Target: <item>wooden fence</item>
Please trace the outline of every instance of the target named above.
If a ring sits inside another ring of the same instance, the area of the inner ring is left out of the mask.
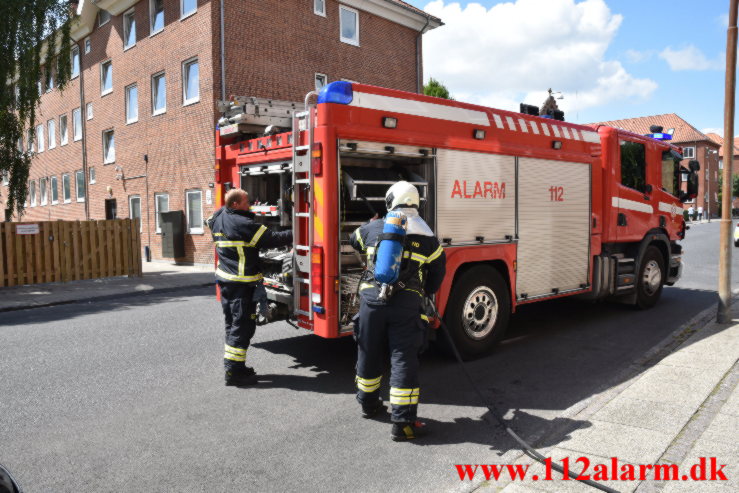
[[[140,276],[142,271],[140,228],[140,219],[119,219],[95,221],[60,221],[21,223],[8,222],[0,223],[0,287],[20,285],[122,276]]]

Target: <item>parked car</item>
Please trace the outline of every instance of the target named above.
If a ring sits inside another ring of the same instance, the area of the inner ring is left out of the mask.
[[[739,223],[737,223],[734,232],[734,243],[735,247],[739,247]]]

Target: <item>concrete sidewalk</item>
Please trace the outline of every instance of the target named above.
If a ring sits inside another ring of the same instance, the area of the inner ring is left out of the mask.
[[[559,430],[555,433],[563,438],[555,445],[538,451],[557,462],[568,456],[572,477],[583,471],[583,462],[576,462],[579,457],[587,457],[591,463],[586,474],[594,475],[595,464],[606,464],[610,471],[611,457],[617,457],[619,466],[627,463],[636,465],[637,479],[633,481],[598,481],[619,492],[656,492],[675,493],[703,491],[720,492],[739,492],[739,363],[739,303],[735,300],[732,311],[733,325],[715,324],[715,307],[708,309],[679,329],[630,368],[631,375],[623,383],[592,398],[568,417],[590,426],[573,430]],[[552,471],[552,481],[544,481],[545,467],[522,453],[502,463],[529,465],[526,479],[511,482],[509,478],[486,482],[473,489],[478,492],[530,493],[537,492],[584,492],[597,490],[573,480],[563,481],[560,473]],[[682,477],[702,458],[716,457],[718,464],[727,464],[723,470],[729,481],[693,481]],[[674,464],[679,466],[680,481],[638,481],[639,464]],[[535,474],[540,480],[531,480]]]
[[[213,265],[177,265],[166,262],[143,262],[143,277],[120,277],[75,281],[64,283],[52,283],[0,288],[0,312],[78,302],[138,293],[157,292],[215,284]]]

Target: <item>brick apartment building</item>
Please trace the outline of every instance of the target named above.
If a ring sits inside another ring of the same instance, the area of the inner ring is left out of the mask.
[[[719,146],[719,170],[723,170],[724,160],[724,152],[723,147],[724,143],[724,139],[716,133],[708,133],[707,136]],[[735,170],[739,168],[739,137],[735,137],[733,144],[733,167]],[[739,197],[733,197],[732,209],[739,209]],[[718,172],[722,174],[722,171]]]
[[[399,0],[190,0],[81,0],[73,26],[73,78],[62,93],[51,84],[39,83],[42,94],[35,132],[28,202],[23,221],[94,219],[140,217],[142,221],[142,245],[150,245],[153,258],[162,258],[157,212],[183,210],[186,219],[185,256],[177,261],[207,263],[213,261],[212,244],[202,221],[214,211],[213,195],[214,130],[217,119],[216,101],[233,94],[302,102],[306,92],[333,80],[349,80],[416,92],[422,88],[421,34],[442,24],[440,20]],[[29,147],[28,135],[22,145]]]
[[[642,135],[650,133],[649,126],[656,125],[662,126],[664,131],[673,136],[672,143],[683,148],[684,159],[681,164],[687,168],[689,161],[695,159],[700,162],[699,185],[699,192],[695,200],[684,204],[686,211],[691,205],[696,209],[702,206],[704,213],[704,217],[718,217],[718,179],[720,171],[719,154],[720,145],[674,113],[666,114],[628,119],[600,122],[599,123],[619,128]]]

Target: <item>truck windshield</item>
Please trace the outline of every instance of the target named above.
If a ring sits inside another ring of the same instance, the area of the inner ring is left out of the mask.
[[[661,174],[662,176],[662,189],[676,197],[679,197],[679,187],[680,183],[679,179],[680,175],[680,161],[675,158],[669,151],[665,151],[662,156]]]

